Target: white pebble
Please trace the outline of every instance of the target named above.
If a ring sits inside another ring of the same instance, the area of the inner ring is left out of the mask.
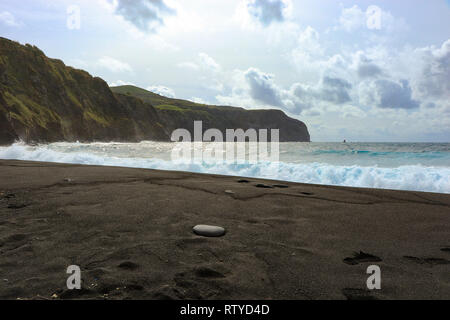
[[[219,237],[224,236],[226,232],[224,228],[218,226],[202,225],[197,225],[193,228],[193,232],[198,235],[208,237]]]

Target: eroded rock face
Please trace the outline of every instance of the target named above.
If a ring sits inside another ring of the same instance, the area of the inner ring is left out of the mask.
[[[5,107],[6,104],[2,98],[2,95],[0,91],[0,145],[8,145],[12,143],[16,140],[18,139],[18,137],[15,132],[14,128],[11,125],[10,117],[9,113],[3,111]]]
[[[48,58],[38,48],[29,45],[23,46],[18,43],[0,37],[0,120],[2,124],[0,131],[0,143],[11,143],[11,137],[29,142],[78,141],[117,141],[166,140],[170,139],[159,123],[159,119],[155,109],[139,99],[112,93],[108,85],[104,80],[92,76],[84,71],[65,66],[62,61]]]
[[[86,72],[66,66],[61,60],[47,58],[44,53],[35,46],[25,45],[0,37],[0,144],[9,144],[18,139],[28,142],[79,141],[83,142],[96,141],[111,141],[134,142],[145,140],[169,141],[172,131],[179,128],[193,129],[194,120],[202,120],[204,124],[203,129],[216,128],[224,132],[229,128],[280,129],[280,141],[309,141],[309,134],[305,124],[301,121],[289,118],[280,110],[247,110],[240,108],[199,105],[191,102],[163,97],[136,87],[126,86],[111,89],[105,81]],[[129,88],[140,90],[139,94]]]

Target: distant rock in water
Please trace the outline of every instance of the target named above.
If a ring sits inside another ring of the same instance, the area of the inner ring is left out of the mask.
[[[194,120],[203,120],[203,131],[214,127],[225,133],[225,129],[269,129],[269,138],[271,129],[280,129],[280,141],[309,141],[310,137],[306,126],[302,121],[290,118],[280,110],[248,110],[233,107],[204,105],[182,100],[167,98],[134,86],[125,86],[110,88],[105,81],[86,72],[66,66],[62,61],[48,58],[40,49],[29,44],[25,45],[0,37],[0,145],[10,144],[19,139],[29,143],[37,142],[74,141],[86,142],[99,141],[137,142],[144,140],[169,141],[172,131],[179,128],[184,128],[192,132]]]

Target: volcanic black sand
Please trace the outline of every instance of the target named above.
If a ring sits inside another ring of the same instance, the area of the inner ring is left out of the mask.
[[[248,299],[450,299],[450,195],[426,193],[321,186],[232,177],[136,169],[0,160],[0,298],[7,299]],[[191,228],[198,224],[218,225],[227,229],[226,235],[219,238],[206,238],[195,235]],[[82,290],[68,290],[66,269],[70,264],[81,267]],[[381,290],[366,290],[367,268],[370,264],[381,267]]]

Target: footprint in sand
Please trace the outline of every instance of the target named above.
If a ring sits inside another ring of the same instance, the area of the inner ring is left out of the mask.
[[[250,181],[245,179],[241,179],[241,180],[236,181],[239,183],[249,183]]]
[[[309,196],[314,195],[313,193],[309,192],[300,192],[300,194]]]
[[[361,289],[351,288],[346,288],[342,289],[342,291],[343,295],[348,299],[346,300],[378,300],[378,299],[370,294],[370,291]]]
[[[273,187],[278,188],[289,188],[289,186],[280,184],[276,184],[274,185],[273,186]]]
[[[219,271],[219,269],[223,269],[223,267],[216,268],[214,267],[200,266],[190,270],[186,272],[181,272],[176,274],[174,278],[176,282],[187,282],[194,281],[201,279],[209,280],[226,278],[225,273],[229,271],[225,270]]]
[[[263,184],[257,184],[256,187],[259,188],[271,189],[275,187],[269,185]]]
[[[439,249],[444,252],[450,253],[450,247],[445,247],[443,248]]]
[[[28,204],[19,203],[15,203],[17,204],[9,204],[8,207],[10,209],[20,209],[28,206],[26,205]]]
[[[15,242],[19,242],[25,240],[27,237],[27,235],[23,234],[13,234],[5,239],[5,242],[8,243]]]
[[[432,258],[434,257],[426,258],[422,258],[411,256],[404,256],[404,258],[412,262],[419,264],[431,266],[431,267],[437,265],[445,265],[450,264],[450,261],[445,259],[439,258]]]
[[[344,259],[343,260],[344,263],[351,265],[356,265],[360,263],[369,262],[380,262],[383,260],[382,259],[376,256],[360,251],[359,253],[355,252],[352,257],[348,257]]]
[[[6,252],[16,250],[24,251],[28,251],[29,252],[33,250],[31,246],[32,245],[27,244],[28,238],[29,237],[23,234],[15,234],[8,237],[2,238],[0,238],[0,255]]]
[[[200,278],[225,278],[225,275],[222,273],[217,271],[210,268],[204,267],[200,267],[195,270],[195,275]]]
[[[125,261],[121,263],[117,266],[121,269],[128,270],[132,271],[135,270],[139,267],[139,265],[131,261]]]
[[[23,202],[23,198],[22,200],[17,197],[16,194],[9,192],[4,192],[0,193],[0,200],[4,200],[8,203],[7,208],[12,209],[20,209],[28,206],[28,204]]]
[[[153,300],[187,300],[185,299],[201,300],[205,298],[201,295],[199,290],[197,288],[197,283],[190,281],[185,281],[178,278],[174,278],[175,286],[169,285],[164,285],[152,291],[151,294]]]
[[[16,197],[15,194],[14,194],[10,192],[1,192],[0,194],[0,198],[8,199],[12,199]]]
[[[66,299],[77,299],[86,298],[86,296],[90,296],[95,295],[95,292],[89,289],[83,288],[79,289],[81,290],[70,290],[68,289],[63,291],[59,294],[60,295],[56,294],[55,298]]]
[[[221,266],[199,266],[188,271],[177,273],[173,279],[177,286],[172,290],[182,299],[202,299],[214,297],[217,293],[219,287],[226,286],[227,280],[226,274],[230,272]]]
[[[136,284],[129,284],[125,286],[126,291],[143,291],[145,289],[142,285]]]

